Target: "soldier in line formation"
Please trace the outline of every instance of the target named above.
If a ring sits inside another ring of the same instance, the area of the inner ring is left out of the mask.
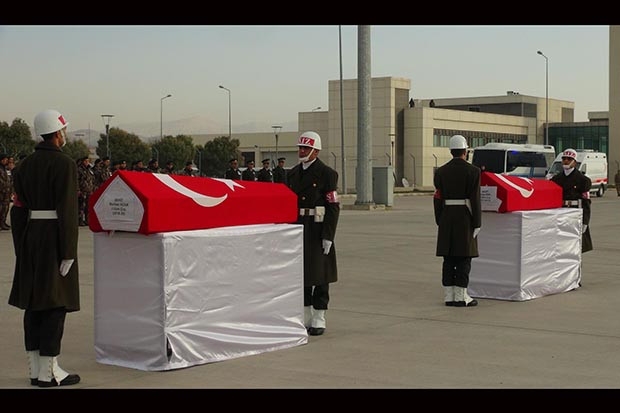
[[[256,181],[256,172],[254,169],[254,165],[255,165],[253,160],[250,160],[246,161],[246,170],[243,171],[241,179],[245,181]]]
[[[278,163],[277,165],[273,170],[273,182],[276,183],[282,183],[286,184],[287,182],[286,177],[287,173],[284,167],[285,162],[286,158],[285,157],[281,157],[277,159]]]
[[[280,183],[286,183],[287,181],[286,176],[287,172],[284,168],[286,158],[280,157],[278,160],[278,165],[274,168],[270,170],[270,160],[265,158],[262,162],[263,167],[258,172],[254,170],[254,161],[250,160],[246,161],[246,169],[242,173],[238,167],[238,161],[235,157],[229,160],[229,168],[225,171],[224,178],[226,179]]]
[[[10,227],[6,221],[8,214],[13,193],[13,188],[9,163],[9,155],[5,154],[0,154],[0,230],[9,230]]]
[[[270,168],[269,169],[270,164],[270,160],[265,158],[262,162],[263,167],[257,172],[256,176],[256,180],[260,182],[273,182],[273,174]]]
[[[90,165],[89,158],[87,157],[82,157],[77,160],[78,182],[78,208],[79,226],[88,226],[88,201],[95,188],[95,176],[93,169]]]
[[[242,175],[239,169],[238,168],[238,160],[235,158],[233,158],[229,160],[229,167],[225,172],[224,177],[225,179],[240,180],[242,179]]]

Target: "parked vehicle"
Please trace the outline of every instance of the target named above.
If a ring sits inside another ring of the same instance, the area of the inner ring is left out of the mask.
[[[607,189],[608,185],[608,164],[606,154],[601,152],[595,152],[590,149],[576,149],[577,155],[577,163],[576,168],[591,179],[592,184],[590,192],[595,193],[597,197],[602,197]],[[562,172],[561,154],[559,154],[554,161],[547,175],[548,180],[554,175]]]
[[[484,171],[531,178],[537,178],[544,179],[546,176],[556,155],[555,148],[551,145],[501,143],[493,142],[473,149],[472,163],[480,168]]]

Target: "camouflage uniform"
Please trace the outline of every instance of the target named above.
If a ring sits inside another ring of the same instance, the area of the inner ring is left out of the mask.
[[[106,161],[102,161],[93,168],[94,176],[94,191],[105,182],[112,174],[109,167],[106,163]]]
[[[77,170],[78,170],[78,199],[79,221],[79,226],[88,226],[88,202],[90,195],[94,192],[95,186],[95,175],[91,167],[84,161],[89,158],[82,158],[79,162]]]
[[[11,198],[13,190],[10,176],[7,171],[5,166],[8,160],[8,156],[4,155],[0,155],[4,157],[0,161],[0,226],[0,230],[7,230],[11,228],[6,222],[7,216],[9,211]]]

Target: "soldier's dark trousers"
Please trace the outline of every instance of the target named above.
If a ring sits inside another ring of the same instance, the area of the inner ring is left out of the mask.
[[[446,257],[444,259],[442,269],[442,285],[447,287],[450,286],[456,286],[466,288],[468,287],[469,280],[469,276],[471,269],[471,257]]]
[[[4,226],[5,225],[7,224],[6,220],[10,209],[10,202],[1,202],[0,205],[0,225]]]
[[[25,310],[24,317],[25,347],[26,351],[32,351],[39,350],[39,355],[52,357],[60,355],[61,341],[63,335],[66,312],[65,308],[55,308],[53,309],[37,311],[31,310]]]
[[[308,287],[304,287],[304,306],[313,306],[314,309],[319,310],[328,310],[329,294],[329,284],[324,284]]]

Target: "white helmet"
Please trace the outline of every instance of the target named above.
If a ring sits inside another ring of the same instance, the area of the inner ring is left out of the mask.
[[[467,143],[466,138],[461,135],[455,135],[450,138],[449,144],[449,148],[450,150],[455,149],[467,149],[468,147]]]
[[[305,146],[313,148],[317,150],[321,150],[322,148],[321,142],[321,138],[318,133],[312,131],[308,131],[301,134],[298,140],[297,146]]]
[[[34,119],[34,124],[35,132],[37,136],[44,135],[58,131],[68,126],[68,122],[64,118],[62,114],[55,110],[49,109],[41,112],[36,115]]]
[[[570,148],[569,149],[565,149],[562,153],[562,157],[567,157],[571,158],[575,160],[577,159],[577,153],[574,149]]]

